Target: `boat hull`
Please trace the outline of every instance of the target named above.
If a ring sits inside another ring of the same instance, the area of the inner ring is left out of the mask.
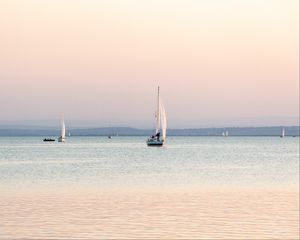
[[[147,146],[159,147],[163,146],[164,142],[162,141],[154,140],[156,141],[151,140],[153,141],[150,140],[147,140]]]

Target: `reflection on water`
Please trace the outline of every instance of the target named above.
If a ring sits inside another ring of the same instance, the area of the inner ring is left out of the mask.
[[[69,238],[106,239],[143,238],[178,239],[182,238],[209,239],[223,238],[228,239],[266,239],[270,238],[283,239],[296,239],[299,235],[299,200],[297,191],[274,190],[270,191],[260,190],[226,190],[206,190],[170,191],[160,192],[152,190],[146,191],[91,191],[61,192],[51,193],[46,191],[31,193],[8,193],[0,198],[0,238],[48,238]]]
[[[68,138],[66,144],[44,143],[38,137],[8,138],[0,137],[0,239],[26,238],[31,239],[69,238],[88,239],[117,239],[131,238],[168,239],[214,239],[218,238],[229,239],[299,239],[299,138],[285,138],[249,137],[224,138],[216,137],[170,137],[166,146],[161,148],[147,148],[143,137],[117,137],[109,140],[105,137],[76,137]]]

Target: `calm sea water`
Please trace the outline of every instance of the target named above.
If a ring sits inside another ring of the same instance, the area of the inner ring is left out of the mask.
[[[169,137],[165,147],[151,148],[146,146],[145,137],[117,137],[110,139],[103,137],[69,137],[66,143],[44,143],[40,137],[0,137],[0,239],[17,239],[21,238],[54,239],[60,238],[67,239],[100,239],[134,239],[184,239],[188,238],[203,239],[299,239],[299,138],[259,137]]]
[[[298,184],[299,174],[299,138],[287,137],[283,139],[276,137],[231,137],[227,138],[217,137],[169,137],[166,146],[161,148],[150,148],[145,145],[145,137],[117,137],[110,139],[103,137],[69,137],[66,143],[44,143],[40,137],[0,137],[0,186],[8,188],[33,187],[41,185],[60,186],[73,184],[104,187],[108,186],[117,187],[121,186],[132,187],[163,186],[218,185],[273,185]]]

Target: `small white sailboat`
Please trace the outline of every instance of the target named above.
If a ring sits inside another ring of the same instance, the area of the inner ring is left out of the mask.
[[[282,132],[280,136],[281,138],[285,137],[285,129],[283,127]]]
[[[66,137],[65,136],[66,131],[65,128],[64,116],[62,116],[62,122],[61,135],[58,139],[58,142],[65,142]]]
[[[228,137],[229,135],[228,131],[225,132],[225,137]]]
[[[147,145],[150,146],[163,146],[165,142],[166,138],[166,131],[167,125],[166,114],[164,106],[162,101],[160,97],[160,89],[158,85],[158,96],[157,101],[156,120],[156,127],[155,134],[148,138],[147,141]]]

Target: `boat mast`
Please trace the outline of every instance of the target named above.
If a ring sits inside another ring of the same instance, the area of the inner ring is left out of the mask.
[[[160,89],[158,85],[158,87],[157,104],[156,119],[157,120],[156,125],[156,135],[159,131],[160,127]]]

